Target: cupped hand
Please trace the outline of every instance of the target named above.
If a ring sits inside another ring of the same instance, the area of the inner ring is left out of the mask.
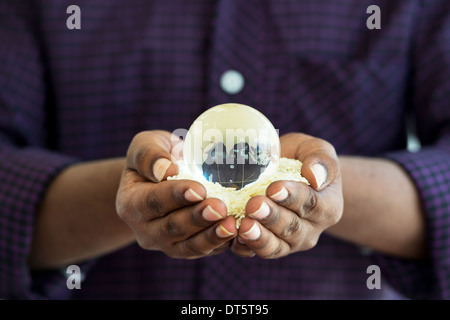
[[[233,240],[232,250],[235,254],[246,257],[256,255],[260,257],[269,259],[282,257],[293,253],[310,249],[316,245],[322,232],[339,221],[343,212],[343,197],[339,161],[333,146],[324,140],[300,133],[286,134],[280,138],[282,157],[300,160],[303,164],[302,169],[302,175],[309,181],[310,185],[293,181],[275,181],[267,188],[265,196],[257,196],[250,199],[246,206],[246,216],[242,221],[237,238]]]
[[[227,209],[224,203],[218,199],[212,198],[206,199],[206,191],[202,184],[189,180],[167,180],[167,177],[177,174],[178,170],[177,165],[172,161],[179,141],[166,131],[146,131],[138,134],[134,137],[128,149],[126,165],[123,171],[119,188],[116,199],[116,207],[119,217],[128,224],[135,234],[138,244],[144,249],[162,251],[170,257],[192,259],[220,253],[230,246],[231,241],[237,234],[235,219],[227,216]]]

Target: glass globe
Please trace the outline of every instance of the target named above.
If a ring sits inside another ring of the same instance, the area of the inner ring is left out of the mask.
[[[262,113],[251,107],[241,104],[229,103],[212,107],[200,115],[192,124],[185,138],[183,149],[183,155],[186,168],[192,176],[212,182],[216,182],[225,187],[240,189],[251,183],[257,181],[260,176],[274,173],[278,167],[280,155],[280,145],[278,133],[270,122]]]

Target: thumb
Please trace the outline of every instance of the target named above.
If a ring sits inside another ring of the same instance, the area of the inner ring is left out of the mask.
[[[302,174],[308,181],[313,188],[317,191],[326,186],[328,182],[328,168],[323,162],[319,162],[315,161],[304,162],[302,166]]]
[[[166,178],[173,175],[176,175],[178,172],[177,166],[170,160],[169,161],[166,157],[162,157],[153,162],[152,171],[154,179],[158,182],[168,179]]]
[[[340,167],[339,160],[332,146],[327,148],[321,148],[301,159],[302,163],[303,163],[301,171],[303,176],[307,179],[311,186],[313,188],[317,191],[323,190],[325,188],[329,185],[335,182],[336,179],[340,179]]]
[[[176,175],[178,172],[178,166],[170,160],[172,159],[171,155],[172,147],[171,135],[169,132],[156,130],[154,131],[145,131],[138,134],[134,137],[129,147],[127,154],[127,166],[129,169],[136,170],[140,175],[153,182],[159,182],[167,179],[168,176]]]
[[[307,179],[313,189],[317,191],[323,190],[325,188],[337,178],[340,177],[340,167],[339,160],[334,147],[328,142],[322,139],[306,136],[299,135],[298,141],[296,141],[296,147],[295,157],[303,163],[301,171],[303,176]]]

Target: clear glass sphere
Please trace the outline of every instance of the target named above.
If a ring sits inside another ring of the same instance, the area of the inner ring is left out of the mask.
[[[218,182],[223,186],[239,189],[258,180],[261,175],[271,174],[277,170],[280,156],[280,147],[279,136],[272,124],[262,113],[251,107],[241,104],[229,103],[212,107],[200,115],[192,124],[185,138],[183,149],[183,156],[186,167],[194,177],[212,182]]]

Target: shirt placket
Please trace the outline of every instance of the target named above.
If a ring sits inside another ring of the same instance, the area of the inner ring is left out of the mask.
[[[235,102],[257,107],[262,104],[264,97],[264,91],[265,65],[264,60],[265,14],[264,1],[258,0],[245,1],[239,0],[218,1],[215,22],[212,30],[210,55],[209,59],[208,82],[208,107],[224,103]],[[249,297],[252,285],[252,279],[243,279],[241,275],[248,274],[248,268],[257,267],[234,254],[229,251],[208,259],[204,259],[201,269],[203,282],[200,286],[200,294],[202,298],[211,299],[236,299]],[[217,274],[227,274],[227,280],[217,278]]]
[[[209,106],[231,102],[247,104],[256,108],[263,103],[265,71],[264,55],[265,37],[265,1],[257,0],[245,1],[234,0],[230,1],[219,1],[217,7],[217,13],[212,36],[212,47],[210,52],[209,85],[208,95]]]

